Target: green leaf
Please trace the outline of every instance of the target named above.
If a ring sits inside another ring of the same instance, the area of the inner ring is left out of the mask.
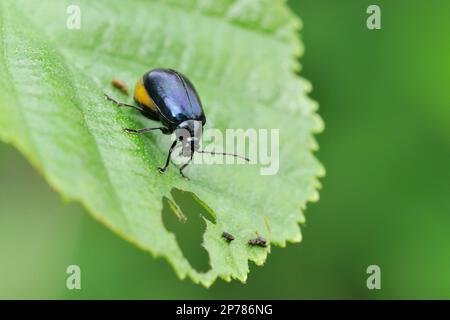
[[[73,1],[49,0],[1,0],[0,7],[0,139],[16,146],[43,174],[51,186],[67,199],[81,202],[94,217],[137,246],[157,256],[163,256],[171,263],[180,278],[190,277],[194,282],[210,286],[218,276],[228,281],[235,278],[245,282],[249,271],[248,260],[263,265],[270,248],[249,247],[247,241],[257,233],[279,246],[302,240],[298,223],[304,223],[303,211],[307,202],[317,200],[318,177],[324,170],[312,154],[317,145],[312,135],[322,130],[322,122],[316,114],[317,105],[306,96],[312,86],[294,73],[299,67],[296,57],[303,51],[297,33],[300,23],[283,1],[265,0],[199,0],[144,1],[76,0],[81,10],[81,29],[73,30],[66,28],[67,8]],[[132,86],[144,72],[157,67],[175,68],[187,75],[200,93],[207,117],[207,128],[217,128],[224,132],[226,128],[280,128],[280,169],[277,175],[263,176],[259,174],[260,165],[194,165],[185,170],[191,181],[184,180],[172,164],[163,176],[155,169],[164,162],[171,137],[155,133],[139,136],[125,134],[121,128],[156,124],[145,120],[131,110],[121,110],[103,99],[103,91],[123,100],[133,101],[110,88],[111,78],[119,78]],[[183,215],[171,196],[174,189],[190,191],[212,216],[203,218],[206,225],[202,244],[208,253],[210,268],[207,272],[196,271],[185,257],[174,234],[166,229],[162,216],[163,198],[167,198],[174,214]],[[233,234],[236,239],[229,244],[221,238],[223,230]]]

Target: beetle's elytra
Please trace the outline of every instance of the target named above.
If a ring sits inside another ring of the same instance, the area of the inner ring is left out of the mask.
[[[198,94],[190,80],[185,76],[179,72],[172,69],[154,69],[144,74],[137,82],[134,93],[134,100],[137,105],[132,105],[119,102],[105,94],[106,98],[120,107],[129,107],[138,110],[143,116],[161,123],[161,127],[137,129],[123,129],[127,132],[132,133],[143,133],[155,130],[159,130],[164,134],[169,134],[187,131],[189,137],[185,139],[183,134],[177,134],[177,138],[173,142],[169,150],[166,162],[164,167],[158,168],[161,173],[165,172],[169,164],[171,155],[177,144],[181,143],[182,149],[184,154],[190,156],[190,159],[183,165],[179,169],[180,174],[184,176],[183,171],[191,162],[195,152],[226,155],[243,158],[249,162],[249,159],[234,154],[209,152],[199,150],[199,136],[196,124],[201,124],[200,129],[201,131],[206,122],[206,117]]]
[[[194,120],[195,121],[200,121],[203,125],[207,122],[200,99],[193,85],[185,76],[178,72],[170,69],[157,69],[146,73],[143,76],[137,83],[135,90],[134,98],[137,104],[143,108],[146,116],[154,120],[160,121],[168,130],[173,131],[186,121]],[[183,126],[188,127],[185,123]]]

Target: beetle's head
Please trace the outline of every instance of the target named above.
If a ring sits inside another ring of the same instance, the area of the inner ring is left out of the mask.
[[[182,154],[185,156],[191,156],[192,153],[199,150],[200,146],[200,142],[202,131],[202,122],[194,120],[186,120],[178,125],[175,131],[177,141],[178,139],[182,144]]]

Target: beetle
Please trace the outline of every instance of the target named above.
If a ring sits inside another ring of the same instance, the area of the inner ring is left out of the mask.
[[[159,121],[162,125],[161,127],[145,128],[136,130],[125,128],[125,132],[138,134],[155,130],[159,130],[164,134],[168,135],[175,132],[177,138],[173,141],[168,153],[167,158],[164,166],[157,169],[162,173],[165,172],[169,164],[172,153],[178,143],[181,143],[184,156],[190,156],[189,160],[179,168],[180,174],[184,177],[183,171],[191,162],[195,152],[231,156],[250,161],[248,158],[229,153],[222,153],[199,150],[199,130],[203,130],[203,127],[206,123],[206,118],[199,95],[190,80],[178,71],[171,69],[164,69],[160,68],[146,72],[137,82],[134,93],[134,97],[135,105],[119,102],[105,94],[106,99],[114,103],[120,107],[127,107],[136,109],[145,117],[152,120]]]
[[[231,241],[235,240],[234,236],[229,233],[224,231],[222,234],[222,236],[226,241],[230,243]]]
[[[257,246],[265,248],[267,247],[267,241],[266,239],[262,237],[257,234],[257,237],[248,241],[248,244],[251,246]]]

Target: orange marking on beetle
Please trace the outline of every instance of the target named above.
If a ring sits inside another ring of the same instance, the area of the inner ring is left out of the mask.
[[[134,93],[134,98],[136,102],[143,106],[147,107],[153,111],[157,112],[156,106],[155,105],[153,101],[149,96],[147,91],[144,86],[141,78],[136,85]]]

